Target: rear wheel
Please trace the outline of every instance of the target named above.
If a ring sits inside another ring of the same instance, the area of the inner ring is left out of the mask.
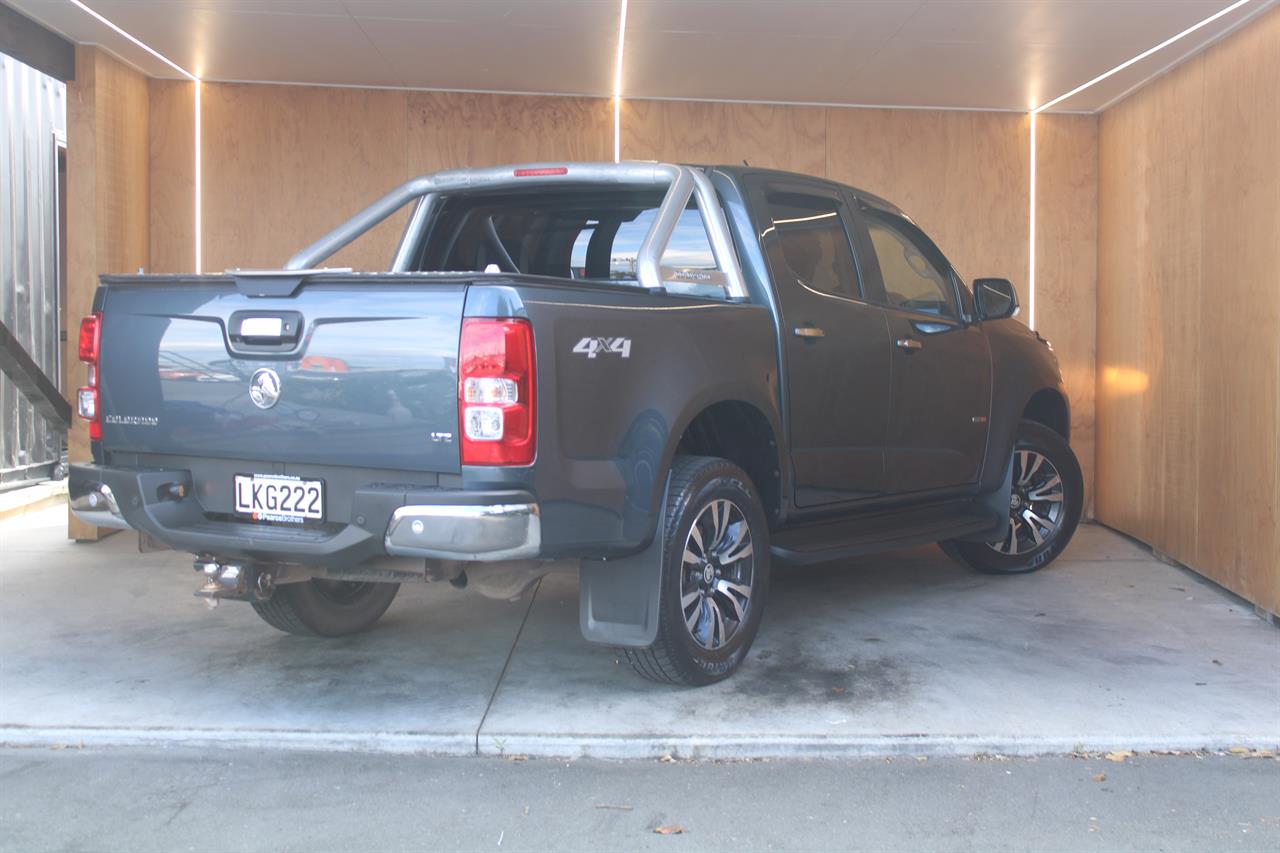
[[[298,635],[336,637],[360,632],[368,628],[381,617],[397,593],[400,584],[338,581],[314,579],[309,581],[279,586],[268,600],[252,602],[253,608],[264,621],[279,630]]]
[[[1013,455],[1013,485],[1009,508],[1009,525],[1000,539],[988,543],[955,541],[942,543],[943,552],[981,572],[997,574],[1011,574],[1029,572],[1043,567],[1061,554],[1073,535],[1080,519],[1083,499],[1083,480],[1077,460],[1066,441],[1054,431],[1038,423],[1023,421],[1019,428]]]
[[[654,644],[644,649],[621,650],[638,674],[655,681],[687,685],[707,685],[730,676],[742,662],[758,632],[769,584],[770,563],[767,523],[758,495],[747,474],[724,459],[688,456],[675,458],[668,498],[661,579],[658,634]]]

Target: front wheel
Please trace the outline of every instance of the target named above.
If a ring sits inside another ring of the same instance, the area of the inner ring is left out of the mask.
[[[621,650],[638,674],[659,682],[696,686],[714,683],[730,676],[742,662],[758,632],[769,584],[770,558],[767,523],[757,492],[749,477],[737,466],[720,458],[684,456],[675,459],[668,496],[661,572],[658,635],[652,647]]]
[[[1046,565],[1062,553],[1072,537],[1080,519],[1083,502],[1083,479],[1076,457],[1065,440],[1053,430],[1034,422],[1024,421],[1020,424],[1013,453],[1012,490],[1009,507],[1009,525],[1000,539],[987,543],[952,540],[940,544],[945,553],[981,572],[995,574],[1014,574],[1034,571]]]
[[[383,615],[396,595],[400,584],[387,583],[355,582],[314,579],[308,581],[278,586],[268,600],[252,602],[253,608],[262,619],[279,630],[297,635],[334,637],[357,633],[367,629]]]

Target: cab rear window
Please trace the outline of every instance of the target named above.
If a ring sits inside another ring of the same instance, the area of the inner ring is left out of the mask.
[[[632,285],[638,285],[637,264],[638,252],[662,201],[662,193],[640,192],[544,192],[535,194],[477,195],[446,199],[429,233],[419,269],[427,272],[482,271],[495,265],[499,271]],[[702,216],[692,201],[680,218],[661,261],[664,266],[690,270],[713,270],[718,268]],[[667,289],[702,296],[723,297],[723,287],[669,282]]]

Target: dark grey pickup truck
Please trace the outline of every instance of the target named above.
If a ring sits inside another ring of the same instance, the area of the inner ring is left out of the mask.
[[[504,598],[518,595],[550,571],[579,573],[581,629],[588,640],[620,646],[640,674],[671,683],[706,684],[727,676],[742,662],[761,624],[772,568],[930,542],[981,572],[1016,573],[1043,567],[1066,547],[1080,517],[1083,480],[1068,442],[1069,406],[1049,343],[1016,321],[1017,297],[1006,279],[976,279],[971,290],[933,242],[891,203],[822,179],[759,169],[627,162],[547,164],[439,172],[404,184],[292,259],[284,270],[196,276],[104,276],[78,344],[89,378],[77,401],[93,438],[93,463],[71,467],[72,509],[93,525],[137,528],[143,544],[192,552],[206,598],[247,600],[269,625],[294,633],[334,636],[366,629],[386,611],[401,582],[446,581]],[[410,203],[413,209],[388,273],[315,268],[333,253]]]

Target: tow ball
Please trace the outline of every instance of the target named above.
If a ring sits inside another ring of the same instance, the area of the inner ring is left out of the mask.
[[[224,563],[209,559],[198,558],[194,563],[193,569],[202,574],[205,580],[204,584],[196,590],[195,595],[205,600],[206,604],[212,609],[223,599],[254,601],[264,601],[270,598],[275,588],[275,580],[271,571],[257,569],[249,565],[234,562]]]

